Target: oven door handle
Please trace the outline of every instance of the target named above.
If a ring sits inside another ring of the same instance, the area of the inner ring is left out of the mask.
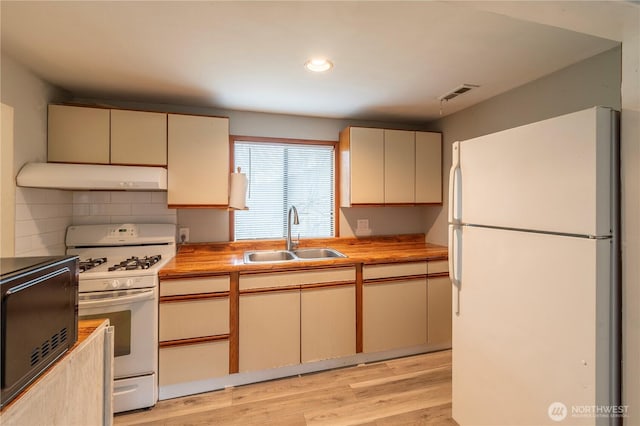
[[[150,289],[137,292],[136,293],[118,297],[109,297],[106,291],[104,296],[94,300],[88,299],[83,299],[82,295],[80,295],[79,306],[83,308],[92,308],[132,303],[148,299],[153,299],[155,289]]]

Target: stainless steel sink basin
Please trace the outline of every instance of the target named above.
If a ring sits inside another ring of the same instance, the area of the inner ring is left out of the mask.
[[[331,248],[307,248],[290,251],[286,250],[270,250],[248,251],[244,253],[244,263],[268,263],[289,262],[305,260],[316,260],[340,258],[346,257],[345,255]]]
[[[337,258],[343,258],[347,256],[333,249],[329,248],[309,248],[307,249],[298,249],[293,251],[295,256],[301,259],[314,259]]]
[[[244,252],[244,262],[248,263],[281,262],[295,260],[295,256],[290,252],[286,250],[267,250],[263,251]]]

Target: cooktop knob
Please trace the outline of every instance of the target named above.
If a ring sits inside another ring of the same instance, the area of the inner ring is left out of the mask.
[[[110,286],[115,289],[119,287],[119,281],[117,280],[113,280],[110,282]]]

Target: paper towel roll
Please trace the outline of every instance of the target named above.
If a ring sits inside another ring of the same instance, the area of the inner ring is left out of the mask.
[[[244,173],[240,173],[240,168],[238,168],[238,173],[231,173],[230,182],[230,186],[229,207],[236,209],[245,209],[246,205],[246,195],[248,183],[246,175]]]

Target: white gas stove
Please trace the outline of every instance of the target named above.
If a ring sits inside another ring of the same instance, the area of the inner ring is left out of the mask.
[[[158,336],[158,272],[176,253],[176,226],[168,224],[109,224],[105,225],[87,225],[69,226],[66,237],[67,253],[78,255],[80,259],[79,290],[79,319],[108,318],[114,329],[114,412],[118,412],[149,407],[157,402]]]

